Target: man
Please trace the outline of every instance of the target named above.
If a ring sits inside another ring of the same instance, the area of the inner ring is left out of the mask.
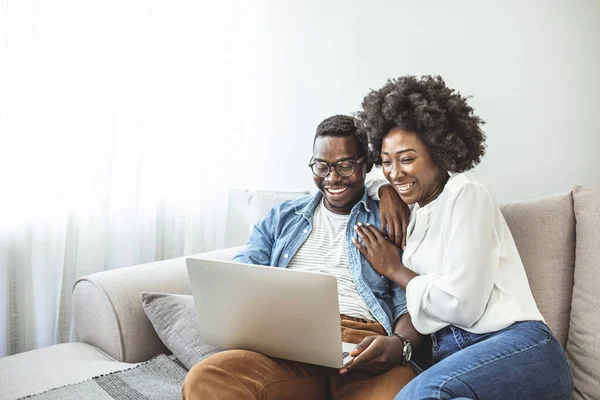
[[[183,399],[392,399],[415,374],[403,357],[407,340],[416,345],[420,340],[407,312],[405,293],[373,270],[352,243],[355,225],[362,224],[380,225],[379,203],[368,197],[365,188],[365,177],[373,165],[369,162],[367,138],[357,133],[354,118],[338,115],[326,119],[318,126],[313,145],[313,156],[310,163],[315,183],[319,190],[315,195],[281,203],[273,207],[267,216],[256,225],[246,246],[233,261],[307,271],[324,272],[335,276],[338,281],[342,341],[352,343],[360,343],[351,354],[356,356],[352,363],[341,370],[272,358],[247,350],[230,350],[214,355],[195,366],[187,376],[183,388]],[[396,332],[404,337],[387,336]]]

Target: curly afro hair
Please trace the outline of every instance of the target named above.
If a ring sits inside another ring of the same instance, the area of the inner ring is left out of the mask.
[[[390,80],[379,90],[371,90],[363,100],[362,110],[356,114],[359,121],[359,131],[367,134],[371,144],[372,161],[381,166],[381,151],[383,139],[392,128],[398,127],[404,130],[415,132],[426,143],[435,163],[446,171],[455,172],[463,172],[471,169],[480,162],[485,152],[485,135],[481,128],[485,122],[474,113],[472,108],[467,104],[466,99],[453,89],[448,88],[440,76],[423,76],[419,78],[412,76],[406,76]]]

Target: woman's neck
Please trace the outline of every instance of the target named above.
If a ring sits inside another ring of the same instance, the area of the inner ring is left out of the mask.
[[[446,171],[443,171],[443,176],[441,173],[439,181],[432,192],[427,198],[423,200],[418,202],[419,207],[424,207],[436,199],[442,193],[447,182],[450,176]]]

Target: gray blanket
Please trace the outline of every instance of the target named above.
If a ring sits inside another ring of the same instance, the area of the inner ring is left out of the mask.
[[[177,400],[181,399],[181,386],[187,373],[186,369],[177,362],[172,360],[167,355],[159,355],[149,361],[130,369],[96,377],[87,381],[54,389],[40,394],[26,397],[26,399],[37,400],[79,400],[83,399],[90,400],[105,400],[116,399],[121,400],[154,399],[158,400],[171,399]]]

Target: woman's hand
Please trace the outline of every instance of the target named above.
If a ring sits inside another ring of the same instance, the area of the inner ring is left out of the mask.
[[[410,210],[407,204],[402,200],[391,184],[385,184],[379,188],[380,208],[380,217],[382,229],[385,233],[387,225],[387,236],[398,248],[405,249],[406,245],[407,228],[410,218]]]
[[[384,276],[389,277],[392,273],[394,269],[401,265],[400,251],[392,241],[386,239],[382,233],[377,228],[370,224],[364,225],[360,223],[353,228],[361,240],[362,244],[353,237],[352,240],[354,244],[375,271]]]
[[[391,280],[405,290],[408,283],[417,274],[403,265],[399,250],[394,243],[386,239],[382,233],[375,227],[369,224],[365,225],[360,223],[353,228],[361,240],[362,244],[352,236],[353,243],[369,263],[375,271]]]

